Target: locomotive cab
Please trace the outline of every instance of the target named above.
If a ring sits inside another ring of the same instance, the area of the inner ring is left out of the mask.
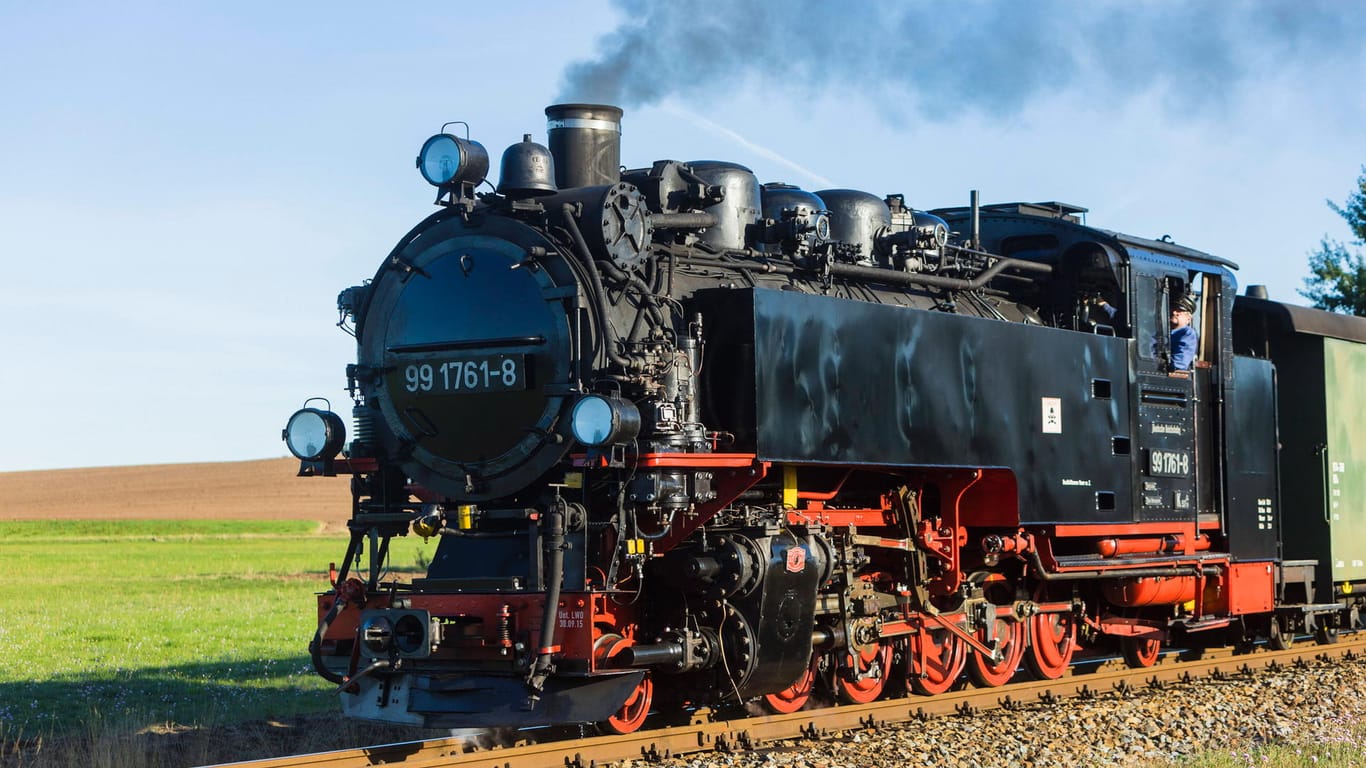
[[[1232,355],[1233,263],[1162,240],[1149,240],[1084,226],[1081,208],[1054,203],[1024,204],[983,205],[975,228],[985,249],[1061,265],[1042,290],[1025,285],[1011,294],[1036,304],[1040,314],[1056,327],[1126,340],[1128,361],[1125,386],[1113,381],[1092,381],[1093,395],[1121,398],[1126,413],[1112,437],[1111,454],[1123,459],[1128,482],[1111,477],[1106,485],[1096,484],[1097,510],[1090,525],[1050,527],[1050,544],[1060,565],[1119,565],[1125,552],[1134,566],[1184,556],[1196,576],[1169,594],[1159,594],[1143,577],[1126,582],[1127,594],[1110,593],[1117,606],[1146,607],[1153,629],[1165,634],[1177,627],[1190,632],[1230,625],[1234,613],[1269,609],[1274,584],[1267,562],[1277,556],[1274,517],[1274,439],[1264,420],[1273,410],[1271,368]],[[1182,301],[1190,303],[1192,326],[1200,340],[1189,363],[1173,365],[1172,311]],[[1141,634],[1117,625],[1114,630],[1128,650],[1155,646]],[[957,229],[972,226],[972,210],[959,208],[940,211]]]

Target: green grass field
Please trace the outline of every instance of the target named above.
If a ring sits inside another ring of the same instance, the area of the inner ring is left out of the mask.
[[[0,649],[0,742],[88,733],[97,724],[135,729],[155,724],[211,725],[334,710],[336,703],[329,686],[312,672],[305,649],[315,627],[315,593],[327,589],[327,567],[345,554],[345,534],[320,535],[317,524],[297,521],[203,521],[47,522],[0,522]],[[397,569],[413,569],[421,556],[430,557],[436,544],[412,537],[394,541],[390,563]]]

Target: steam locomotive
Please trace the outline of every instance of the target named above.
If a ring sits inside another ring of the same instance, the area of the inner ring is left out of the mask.
[[[1056,679],[1081,657],[1120,654],[1133,666],[1153,665],[1167,648],[1229,643],[1286,645],[1307,634],[1329,643],[1340,628],[1359,626],[1366,540],[1366,321],[1237,294],[1232,262],[1175,244],[1088,227],[1083,208],[1050,201],[913,210],[902,196],[764,183],[736,163],[660,161],[634,170],[620,167],[620,108],[568,103],[548,108],[548,148],[527,137],[504,152],[496,192],[479,193],[491,163],[481,143],[442,131],[423,145],[416,166],[437,191],[438,210],[401,239],[370,280],[339,295],[340,324],[358,339],[357,361],[346,368],[354,427],[328,408],[301,408],[282,434],[306,476],[351,476],[350,545],[318,607],[319,626],[309,649],[318,674],[337,685],[346,716],[438,728],[589,723],[623,734],[640,728],[649,715],[756,705],[787,713],[829,696],[852,702],[1005,683],[1020,674]],[[439,539],[425,576],[386,578],[389,541],[406,534]],[[1200,342],[1192,369],[1173,371],[1167,319],[1178,298],[1192,307]]]

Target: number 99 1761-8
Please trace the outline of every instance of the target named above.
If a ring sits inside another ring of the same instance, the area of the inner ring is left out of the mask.
[[[464,393],[520,390],[525,389],[524,363],[521,356],[501,356],[496,356],[428,363],[410,364],[404,368],[404,385],[407,392],[414,393]]]

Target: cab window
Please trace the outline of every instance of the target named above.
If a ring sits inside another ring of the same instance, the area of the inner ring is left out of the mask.
[[[1140,357],[1146,360],[1157,360],[1165,352],[1167,344],[1166,334],[1168,310],[1167,288],[1164,278],[1141,275],[1137,278],[1135,307],[1136,323],[1134,338],[1138,341],[1138,349]]]

